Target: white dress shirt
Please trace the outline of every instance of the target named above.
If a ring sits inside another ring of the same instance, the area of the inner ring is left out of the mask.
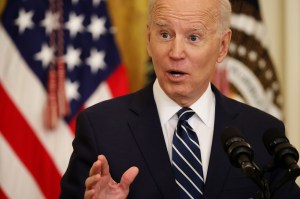
[[[200,98],[193,104],[189,107],[196,112],[188,121],[190,125],[195,131],[198,137],[199,142],[201,151],[202,165],[203,166],[204,182],[206,179],[209,161],[211,150],[214,126],[215,112],[215,98],[214,94],[211,89],[210,83],[208,87]],[[172,142],[173,136],[178,120],[176,113],[182,108],[171,99],[167,96],[160,86],[157,79],[156,80],[153,86],[154,99],[156,103],[161,124],[164,137],[170,160],[172,161]]]

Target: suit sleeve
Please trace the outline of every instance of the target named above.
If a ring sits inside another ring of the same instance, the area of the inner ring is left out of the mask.
[[[94,137],[93,130],[91,126],[87,116],[83,112],[79,114],[77,120],[75,137],[72,144],[73,146],[73,152],[70,159],[68,167],[65,173],[62,178],[61,183],[61,191],[60,198],[63,199],[71,198],[74,199],[79,198],[83,198],[85,189],[85,181],[89,174],[89,171],[92,165],[97,158],[98,154]]]

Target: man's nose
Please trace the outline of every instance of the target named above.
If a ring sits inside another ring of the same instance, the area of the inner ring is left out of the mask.
[[[179,37],[175,37],[171,42],[169,54],[170,57],[174,59],[181,59],[185,57],[185,46],[184,39]]]

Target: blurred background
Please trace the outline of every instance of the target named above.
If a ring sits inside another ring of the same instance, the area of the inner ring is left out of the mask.
[[[74,135],[77,112],[95,103],[138,90],[155,79],[151,62],[146,51],[147,0],[44,0],[40,1],[28,0],[0,0],[0,14],[1,18],[0,29],[0,198],[57,198],[60,191],[59,181],[67,166],[72,149],[71,145]],[[233,36],[228,56],[224,62],[217,66],[216,75],[212,81],[226,95],[263,110],[283,120],[286,125],[286,133],[291,143],[300,150],[300,41],[300,0],[231,0],[233,9],[232,22]]]

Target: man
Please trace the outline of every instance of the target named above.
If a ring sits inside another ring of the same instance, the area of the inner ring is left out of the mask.
[[[164,198],[168,199],[193,198],[192,194],[178,176],[177,171],[182,171],[174,158],[178,152],[174,142],[180,128],[193,130],[193,134],[187,134],[189,138],[196,135],[198,141],[193,141],[195,145],[200,146],[198,155],[193,156],[201,163],[199,174],[200,183],[195,183],[189,178],[193,191],[200,195],[194,198],[255,198],[259,189],[253,181],[243,175],[241,170],[232,166],[221,144],[221,133],[226,126],[233,126],[239,128],[248,142],[252,145],[255,156],[254,161],[260,165],[265,165],[271,161],[261,141],[262,135],[268,128],[275,127],[284,130],[284,126],[282,122],[267,114],[223,96],[210,82],[214,72],[216,63],[222,62],[227,53],[231,37],[230,24],[230,4],[228,0],[150,0],[147,40],[148,52],[152,59],[157,79],[153,84],[135,93],[101,103],[85,110],[78,116],[76,134],[73,144],[74,150],[70,160],[69,166],[61,182],[62,191],[61,198],[125,198],[156,199]],[[293,182],[289,182],[273,195],[279,198],[294,198],[300,196],[298,186]],[[188,119],[189,127],[176,126],[180,117],[176,113],[183,107],[189,107],[186,112],[196,112]],[[273,181],[284,172],[278,169],[268,175],[268,180]],[[182,155],[182,160],[188,156]]]

